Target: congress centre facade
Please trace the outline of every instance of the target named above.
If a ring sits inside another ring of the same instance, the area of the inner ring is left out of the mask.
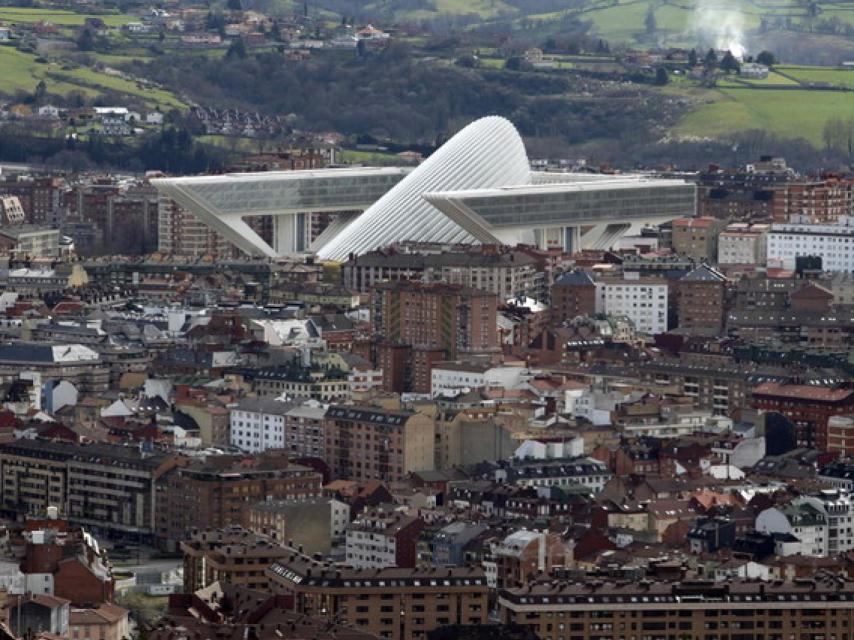
[[[610,247],[627,233],[696,213],[695,185],[680,180],[651,178],[646,176],[532,172],[521,137],[509,120],[491,115],[469,124],[416,168],[341,168],[152,179],[152,183],[162,195],[172,199],[249,255],[274,257],[311,252],[322,260],[339,261],[402,241],[449,243],[527,244],[568,249]],[[274,219],[272,245],[263,240],[246,221],[247,217],[267,215]],[[319,233],[310,216],[321,214],[330,222]]]

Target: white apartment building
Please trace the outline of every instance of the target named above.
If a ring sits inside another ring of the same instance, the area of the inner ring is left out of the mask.
[[[258,453],[273,448],[286,448],[292,457],[325,457],[325,431],[323,426],[326,406],[315,400],[304,400],[297,402],[287,402],[265,398],[246,398],[230,408],[230,444],[250,453]]]
[[[757,516],[756,531],[790,533],[800,540],[802,547],[801,552],[805,555],[834,557],[854,549],[854,496],[847,491],[835,489],[821,491],[813,495],[799,497],[786,507],[766,509]]]
[[[262,398],[246,398],[230,408],[230,443],[249,453],[259,453],[271,448],[283,448],[285,444],[285,414],[294,406],[288,403]]]
[[[854,496],[849,492],[836,489],[824,490],[815,495],[801,498],[802,502],[809,504],[821,512],[827,518],[828,532],[828,555],[833,556],[847,552],[854,549]]]
[[[766,260],[769,225],[759,224],[750,225],[745,223],[732,223],[718,236],[718,263],[722,265],[764,265]]]
[[[755,528],[757,532],[772,534],[789,534],[797,539],[797,543],[789,546],[789,550],[808,556],[817,557],[825,557],[828,553],[828,525],[826,517],[817,509],[813,505],[799,502],[779,507],[774,507],[761,511],[755,520]]]
[[[668,286],[666,280],[655,278],[637,278],[627,273],[625,279],[604,279],[596,282],[596,312],[611,315],[628,317],[634,324],[638,333],[653,335],[666,332],[668,328]]]
[[[526,461],[516,461],[515,465],[507,470],[496,471],[496,480],[501,481],[507,480],[517,485],[534,488],[555,486],[560,487],[578,486],[586,488],[594,494],[600,493],[613,476],[605,464],[599,460],[589,457],[581,457],[558,460]]]
[[[378,569],[387,567],[402,566],[415,561],[415,541],[424,525],[420,519],[398,512],[362,513],[350,524],[346,532],[345,551],[346,564],[358,569]]]
[[[774,224],[769,234],[767,246],[767,260],[769,265],[778,264],[787,269],[794,269],[796,258],[802,256],[818,256],[822,258],[822,267],[824,271],[853,273],[854,269],[854,217],[841,216],[836,224],[810,224],[796,223]]]

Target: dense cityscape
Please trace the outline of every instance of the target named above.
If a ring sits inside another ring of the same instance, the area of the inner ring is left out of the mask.
[[[258,0],[135,2],[26,0],[0,4],[0,640],[854,640],[854,84],[854,13],[846,2],[716,3],[704,0],[386,0],[378,2]]]

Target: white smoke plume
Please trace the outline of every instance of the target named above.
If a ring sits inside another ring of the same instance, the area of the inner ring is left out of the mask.
[[[718,50],[724,51],[729,50],[737,59],[742,59],[746,51],[745,45],[744,18],[740,10],[729,5],[711,0],[698,0],[689,23],[689,29],[692,35]]]

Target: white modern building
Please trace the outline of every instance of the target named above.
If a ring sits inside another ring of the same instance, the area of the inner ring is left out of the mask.
[[[383,246],[406,241],[450,243],[526,244],[573,249],[581,246],[607,249],[629,231],[683,217],[692,217],[696,211],[696,187],[684,181],[655,179],[646,177],[532,172],[520,135],[508,120],[490,115],[465,127],[416,168],[352,168],[236,174],[151,180],[160,193],[194,214],[245,253],[271,257],[311,251],[321,259],[341,262]],[[271,215],[276,220],[272,247],[245,222],[244,217]],[[324,231],[313,233],[312,214],[336,214]]]
[[[752,467],[766,455],[766,441],[764,436],[739,438],[733,437],[725,437],[712,444],[712,453],[719,458],[722,463],[734,466],[740,469]]]
[[[790,544],[788,549],[807,556],[820,557],[828,556],[828,523],[826,518],[820,510],[811,505],[802,503],[793,503],[788,505],[766,509],[758,514],[755,524],[756,532],[772,534],[789,534],[798,540],[794,550]]]
[[[854,497],[850,492],[834,489],[832,490],[824,490],[814,495],[801,498],[803,502],[811,505],[823,514],[827,520],[828,528],[828,555],[833,556],[847,552],[854,549]]]
[[[230,407],[230,444],[250,453],[259,453],[271,448],[286,449],[292,457],[325,457],[326,452],[325,445],[324,419],[327,406],[318,401],[310,399],[299,399],[293,402],[288,402],[266,398],[245,398]]]
[[[611,315],[628,317],[633,323],[637,332],[649,335],[664,333],[668,330],[668,284],[664,279],[650,278],[631,278],[629,273],[627,277],[620,279],[604,278],[596,283],[596,312]]]
[[[767,259],[769,266],[778,264],[786,269],[794,269],[797,256],[819,256],[822,260],[823,271],[854,273],[854,216],[841,216],[837,224],[813,224],[791,223],[772,225],[767,244]]]
[[[345,542],[345,563],[357,569],[378,569],[399,566],[402,562],[408,564],[407,560],[414,560],[415,539],[423,526],[421,519],[399,512],[365,512],[356,517],[347,528]]]
[[[767,252],[767,237],[770,226],[762,224],[732,223],[718,236],[718,264],[723,265],[761,265],[765,264]]]
[[[249,453],[259,453],[272,448],[285,448],[285,415],[293,406],[287,403],[263,398],[246,398],[230,408],[230,443]]]
[[[431,369],[431,392],[434,397],[444,391],[466,389],[474,389],[488,387],[501,387],[507,389],[515,388],[525,381],[531,378],[533,374],[527,368],[518,366],[495,365],[487,363],[456,361],[437,362]]]

